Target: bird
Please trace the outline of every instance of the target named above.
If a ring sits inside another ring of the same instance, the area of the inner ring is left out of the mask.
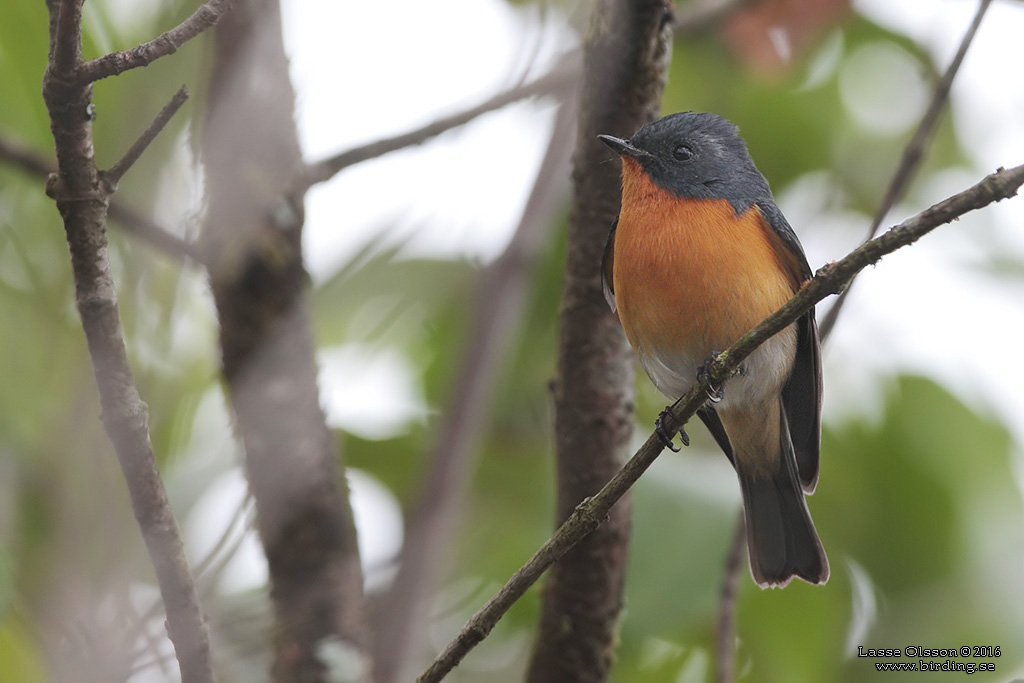
[[[776,204],[767,181],[753,161],[736,125],[714,113],[683,112],[668,115],[643,126],[628,140],[604,134],[597,137],[622,158],[622,186],[620,212],[609,233],[601,267],[603,291],[642,367],[656,388],[671,399],[678,399],[706,375],[709,362],[790,299],[812,274],[799,239]],[[829,563],[804,498],[817,486],[820,455],[822,376],[819,336],[813,308],[757,348],[721,386],[708,390],[708,399],[696,413],[736,470],[742,496],[750,572],[760,587],[784,587],[795,577],[812,584],[825,584],[829,575]],[[675,451],[671,438],[662,431],[663,412],[656,424],[660,439]]]

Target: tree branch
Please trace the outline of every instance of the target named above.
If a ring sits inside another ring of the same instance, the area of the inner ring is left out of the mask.
[[[161,110],[147,128],[131,146],[123,157],[102,174],[105,180],[115,187],[126,171],[140,158],[146,148],[150,145],[188,98],[189,94],[186,87],[182,86]]]
[[[71,76],[80,85],[87,84],[137,68],[145,66],[160,58],[174,53],[187,42],[215,24],[230,8],[235,0],[208,0],[188,18],[176,27],[147,42],[125,51],[108,54],[78,65]]]
[[[166,496],[149,437],[147,410],[139,395],[130,369],[117,303],[116,289],[107,257],[106,225],[111,187],[103,181],[95,164],[91,125],[92,87],[75,83],[67,77],[80,58],[81,30],[81,0],[46,3],[50,12],[51,40],[50,61],[43,80],[43,96],[49,115],[58,163],[58,171],[47,179],[47,194],[54,199],[63,219],[73,273],[77,306],[85,334],[102,408],[101,420],[116,452],[134,512],[153,565],[166,610],[168,634],[174,646],[183,683],[207,683],[213,680],[208,634],[176,522]]]
[[[519,84],[468,109],[439,119],[418,129],[353,148],[308,165],[302,184],[304,189],[329,179],[346,168],[400,149],[421,144],[449,130],[466,124],[480,116],[526,98],[541,95],[559,93],[579,80],[581,69],[578,52],[574,51],[563,56],[559,63],[547,74],[525,84]],[[707,2],[699,6],[687,9],[680,14],[674,28],[681,35],[687,35],[704,29],[719,22],[735,9],[747,4],[751,0],[721,0],[717,2]]]
[[[734,652],[736,640],[735,629],[735,610],[738,593],[739,578],[745,564],[743,561],[746,556],[746,543],[745,522],[741,512],[738,519],[737,525],[726,561],[717,621],[715,632],[716,648],[718,666],[716,678],[717,683],[732,683],[734,676]]]
[[[115,195],[108,198],[108,217],[117,222],[129,233],[155,248],[179,261],[191,260],[198,264],[203,264],[203,255],[193,244],[176,236],[136,210],[122,202]],[[0,158],[10,162],[27,173],[45,178],[56,174],[57,168],[46,158],[12,140],[0,136]]]
[[[13,140],[0,136],[0,159],[5,159],[28,173],[46,178],[56,172],[56,167],[47,159],[41,155]]]
[[[912,138],[905,148],[881,203],[867,232],[865,241],[875,236],[885,217],[904,193],[911,180],[916,174],[949,96],[952,84],[970,45],[992,0],[980,0],[979,6],[969,27],[963,37],[957,52],[943,76],[937,83],[928,107]],[[822,319],[819,330],[822,341],[828,338],[844,305],[853,282],[841,293]]]
[[[137,237],[163,253],[179,261],[184,262],[190,260],[196,264],[205,265],[205,256],[196,245],[173,234],[159,225],[151,219],[125,203],[112,198],[109,203],[109,217],[118,223],[130,234]]]
[[[790,301],[742,337],[709,365],[707,381],[699,382],[678,400],[666,414],[663,427],[670,433],[677,432],[706,400],[710,386],[721,386],[757,346],[792,323],[827,296],[838,292],[861,270],[901,247],[909,245],[928,232],[969,212],[1014,195],[1024,182],[1024,165],[1007,170],[1002,168],[974,186],[931,207],[854,250],[841,260],[822,266]],[[482,608],[475,613],[458,634],[420,677],[417,683],[436,683],[455,667],[468,652],[486,637],[504,614],[547,569],[573,546],[602,523],[612,507],[651,465],[665,448],[658,435],[652,433],[644,444],[611,480],[597,494],[581,503],[567,520]]]
[[[347,150],[307,166],[301,184],[301,191],[314,185],[328,180],[345,168],[408,147],[418,145],[449,130],[466,124],[482,115],[529,97],[563,92],[573,84],[579,75],[578,53],[572,52],[563,57],[550,72],[530,82],[517,85],[463,111],[436,120],[420,128],[396,136],[383,139]]]

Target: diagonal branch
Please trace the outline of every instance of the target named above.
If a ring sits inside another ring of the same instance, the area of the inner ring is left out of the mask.
[[[906,147],[867,233],[865,241],[875,236],[885,217],[904,193],[910,181],[916,174],[949,96],[951,87],[969,47],[992,0],[980,0],[980,4],[970,25],[963,37],[957,52],[943,76],[937,83],[930,103],[913,137]],[[852,284],[852,280],[821,320],[819,331],[822,342],[828,338],[844,305]]]
[[[128,233],[137,237],[159,251],[179,261],[184,262],[191,260],[194,264],[205,265],[206,258],[203,252],[192,242],[175,235],[132,207],[112,197],[109,203],[109,217],[121,225]]]
[[[121,178],[141,156],[187,99],[189,95],[187,88],[183,85],[161,110],[147,128],[131,146],[122,158],[103,173],[104,179],[114,187]]]
[[[309,165],[303,183],[302,190],[329,179],[347,167],[408,147],[418,145],[449,130],[463,125],[486,113],[502,108],[514,102],[534,96],[557,93],[573,85],[581,75],[580,53],[574,50],[563,56],[559,63],[547,74],[525,84],[519,84],[468,109],[439,119],[415,130],[350,149]],[[720,0],[689,8],[679,16],[675,24],[676,33],[683,35],[703,30],[719,22],[732,11],[745,4],[751,0]]]
[[[825,297],[840,291],[858,272],[899,248],[911,244],[928,232],[969,212],[1014,195],[1024,182],[1024,165],[1007,170],[1000,169],[972,187],[929,208],[854,250],[841,260],[822,266],[790,301],[750,331],[709,365],[708,376],[677,400],[665,417],[664,427],[670,434],[680,429],[706,400],[710,386],[721,386],[756,347],[791,324]],[[599,493],[581,503],[560,527],[484,606],[471,617],[458,634],[420,677],[417,683],[437,683],[461,661],[463,657],[486,637],[505,613],[547,569],[573,546],[602,523],[612,507],[653,463],[665,447],[658,435],[652,433],[644,444]]]
[[[527,83],[517,85],[463,111],[436,120],[418,129],[356,147],[308,165],[301,190],[307,189],[313,185],[328,180],[345,168],[404,148],[421,144],[449,130],[466,124],[480,116],[526,98],[561,92],[570,87],[579,76],[578,53],[574,51],[564,56],[550,72]]]
[[[122,226],[126,231],[164,253],[182,262],[189,260],[199,264],[203,264],[203,255],[193,244],[171,233],[137,210],[119,200],[114,195],[108,198],[108,216]],[[13,165],[32,175],[46,178],[57,173],[56,167],[45,157],[16,142],[0,136],[0,158],[9,161]]]
[[[137,68],[145,66],[160,58],[174,53],[187,42],[215,24],[230,8],[234,0],[208,0],[189,17],[179,25],[148,42],[139,45],[126,51],[111,53],[78,65],[73,74],[74,80],[80,84],[87,84]]]

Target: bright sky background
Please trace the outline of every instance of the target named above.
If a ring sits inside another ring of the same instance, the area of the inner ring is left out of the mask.
[[[285,33],[298,95],[298,120],[305,152],[312,159],[412,128],[485,99],[524,76],[526,54],[539,54],[534,73],[570,43],[572,32],[551,15],[542,28],[534,9],[515,9],[500,0],[450,0],[434,2],[340,3],[330,0],[285,1]],[[889,257],[860,277],[825,353],[826,420],[843,420],[878,414],[882,378],[901,372],[920,372],[936,378],[980,410],[996,413],[1024,445],[1024,376],[1017,361],[995,362],[991,358],[1018,359],[1024,322],[1024,282],[996,281],[977,267],[991,253],[1024,256],[1024,202],[1022,198],[985,209]],[[553,108],[547,102],[512,105],[422,146],[351,168],[311,192],[307,204],[306,257],[314,279],[324,279],[368,240],[383,232],[413,254],[462,255],[486,261],[499,253],[512,233],[550,132]],[[997,0],[985,19],[952,91],[952,106],[975,168],[918,180],[907,203],[894,209],[887,226],[973,183],[998,166],[1024,164],[1024,79],[1020,78],[1020,36],[1024,35],[1024,3]],[[321,352],[323,401],[332,424],[370,438],[383,438],[427,412],[413,367],[396,352],[344,346]],[[819,200],[830,181],[827,171],[808,169],[808,175],[787,187],[775,187],[780,206],[803,239],[813,269],[844,255],[867,228],[869,218],[837,212]],[[941,70],[949,62],[977,6],[962,0],[854,0],[855,9],[888,28],[925,44]],[[880,120],[873,110],[853,111],[858,123],[900,131],[914,126],[929,92],[912,62],[880,71],[872,67],[880,54],[869,51],[852,61],[841,76],[844,98],[852,108],[863,102],[899,100],[904,105]],[[384,518],[386,528],[360,526],[365,561],[378,565],[399,547],[402,525],[387,491],[359,472],[353,477],[357,522]],[[821,239],[824,225],[850,237],[847,243]],[[227,524],[232,507],[221,524],[204,515],[201,527],[219,529]],[[239,495],[244,483],[227,478],[224,485]],[[263,579],[259,569],[248,573],[249,582]],[[811,235],[801,228],[812,224],[819,229]],[[396,405],[407,410],[396,419]],[[251,584],[239,577],[239,589]]]

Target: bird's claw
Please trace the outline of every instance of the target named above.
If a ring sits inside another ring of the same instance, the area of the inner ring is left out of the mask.
[[[698,368],[697,375],[697,381],[706,386],[706,393],[708,400],[712,403],[716,404],[722,401],[724,397],[724,387],[715,387],[710,383],[709,370],[711,365],[721,353],[713,350],[710,357]]]
[[[667,432],[664,426],[664,421],[667,415],[671,410],[671,406],[666,406],[665,410],[660,413],[655,423],[655,432],[662,444],[674,452],[678,452],[682,449],[678,447],[673,443],[673,435]],[[688,447],[691,443],[685,430],[681,428],[678,432],[681,441],[683,445]]]

